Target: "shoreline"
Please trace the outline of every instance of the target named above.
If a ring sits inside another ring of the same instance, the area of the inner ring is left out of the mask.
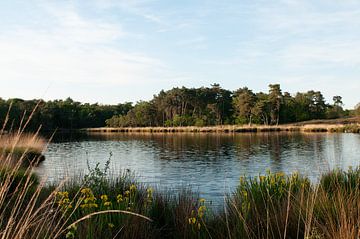
[[[246,125],[234,125],[212,126],[198,127],[194,126],[172,127],[124,127],[114,128],[110,127],[90,128],[81,129],[80,132],[90,133],[252,133],[275,132],[317,132],[340,133],[360,133],[360,124],[356,123],[357,124],[317,124],[295,125],[294,124],[286,125],[271,126],[255,125],[250,126]]]

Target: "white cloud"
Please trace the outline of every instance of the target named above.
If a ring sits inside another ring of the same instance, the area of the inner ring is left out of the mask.
[[[52,17],[54,24],[46,28],[24,28],[18,27],[10,31],[2,32],[0,39],[0,64],[2,68],[0,75],[0,81],[15,81],[46,82],[57,81],[93,83],[115,83],[119,85],[131,83],[135,84],[158,78],[166,71],[166,67],[160,60],[135,52],[129,52],[119,48],[116,43],[129,36],[119,24],[113,24],[101,21],[85,19],[79,15],[71,5],[58,6],[46,5],[46,9]]]

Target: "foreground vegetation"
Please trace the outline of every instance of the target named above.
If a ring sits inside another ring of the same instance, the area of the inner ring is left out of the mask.
[[[200,127],[204,126],[244,124],[277,125],[315,119],[332,119],[356,114],[360,115],[360,106],[353,111],[344,110],[341,96],[333,96],[333,103],[326,103],[321,92],[311,90],[307,92],[292,94],[283,91],[278,84],[269,85],[269,92],[265,93],[261,92],[256,93],[245,87],[232,91],[224,89],[219,84],[215,84],[210,87],[192,88],[176,88],[166,91],[162,91],[149,101],[141,101],[135,104],[127,103],[112,105],[91,104],[77,102],[71,99],[50,101],[13,99],[4,100],[0,98],[0,125],[4,125],[7,114],[12,121],[6,124],[6,130],[13,128],[21,128],[23,118],[32,115],[32,119],[25,130],[37,131],[40,124],[43,130],[92,128],[93,127],[153,127],[157,126],[164,127],[193,126]]]
[[[319,185],[311,185],[310,181],[296,173],[288,176],[281,173],[267,173],[266,175],[253,178],[240,178],[239,185],[233,194],[226,196],[224,208],[219,211],[214,212],[207,201],[187,191],[180,192],[176,196],[162,191],[157,191],[134,182],[132,178],[125,174],[116,180],[100,179],[97,175],[92,175],[91,179],[96,179],[93,183],[82,185],[74,183],[64,186],[62,191],[57,192],[56,202],[68,219],[66,233],[67,237],[86,238],[193,238],[357,238],[359,231],[360,170],[350,170],[346,172],[334,171],[322,176]],[[146,218],[132,215],[107,213],[93,217],[76,225],[71,224],[84,216],[103,210],[123,210],[146,216]]]

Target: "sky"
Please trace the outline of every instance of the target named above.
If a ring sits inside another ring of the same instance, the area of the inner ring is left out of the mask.
[[[216,1],[200,0],[163,1],[151,0],[81,0],[76,1],[58,0],[0,0],[0,98],[49,99],[63,99],[69,97],[82,102],[113,104],[129,101],[149,100],[162,89],[170,89],[174,87],[200,87],[218,83],[225,89],[234,90],[246,86],[256,92],[267,91],[269,84],[279,83],[283,91],[294,93],[313,89],[322,91],[329,104],[335,94],[342,96],[346,108],[353,108],[360,100],[360,0],[279,0],[275,1],[237,0]]]

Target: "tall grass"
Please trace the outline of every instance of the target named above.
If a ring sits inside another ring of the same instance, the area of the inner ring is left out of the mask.
[[[22,134],[6,134],[0,136],[0,165],[3,167],[8,167],[10,166],[15,167],[18,162],[22,167],[26,167],[30,165],[35,165],[46,159],[42,154],[42,153],[46,147],[46,140],[37,134],[24,133]]]
[[[247,179],[242,178],[236,191],[227,201],[224,212],[217,217],[217,223],[222,222],[222,226],[214,228],[214,236],[221,238],[225,235],[229,238],[342,238],[359,238],[360,234],[360,196],[359,192],[360,186],[360,169],[349,169],[349,171],[342,171],[336,170],[323,175],[320,180],[319,184],[311,185],[309,179],[300,176],[296,173],[288,176],[281,174],[273,174]]]
[[[44,149],[46,145],[46,140],[38,135],[39,134],[27,133],[22,133],[21,135],[17,134],[5,134],[0,137],[0,149],[8,151],[10,151],[14,149],[17,150],[17,149],[25,151],[25,150],[32,151],[40,153],[43,152]]]
[[[8,113],[5,118],[3,127],[0,131],[0,238],[6,239],[31,238],[67,238],[71,237],[71,230],[81,223],[86,223],[94,218],[101,217],[107,214],[118,214],[127,215],[145,220],[151,220],[134,212],[119,210],[103,210],[99,212],[89,212],[79,217],[74,217],[73,213],[69,214],[65,213],[63,207],[58,203],[59,197],[59,190],[64,187],[64,183],[54,186],[45,185],[45,180],[40,180],[33,172],[33,167],[37,165],[39,161],[44,159],[41,155],[42,151],[46,146],[46,141],[38,135],[38,131],[32,134],[25,133],[26,126],[28,125],[36,108],[27,119],[25,112],[16,131],[13,126],[7,127],[9,120]],[[77,194],[81,193],[80,189],[84,186],[79,184],[80,188]],[[72,210],[77,210],[79,203]],[[92,236],[88,231],[86,234]],[[79,200],[81,203],[84,199]]]

